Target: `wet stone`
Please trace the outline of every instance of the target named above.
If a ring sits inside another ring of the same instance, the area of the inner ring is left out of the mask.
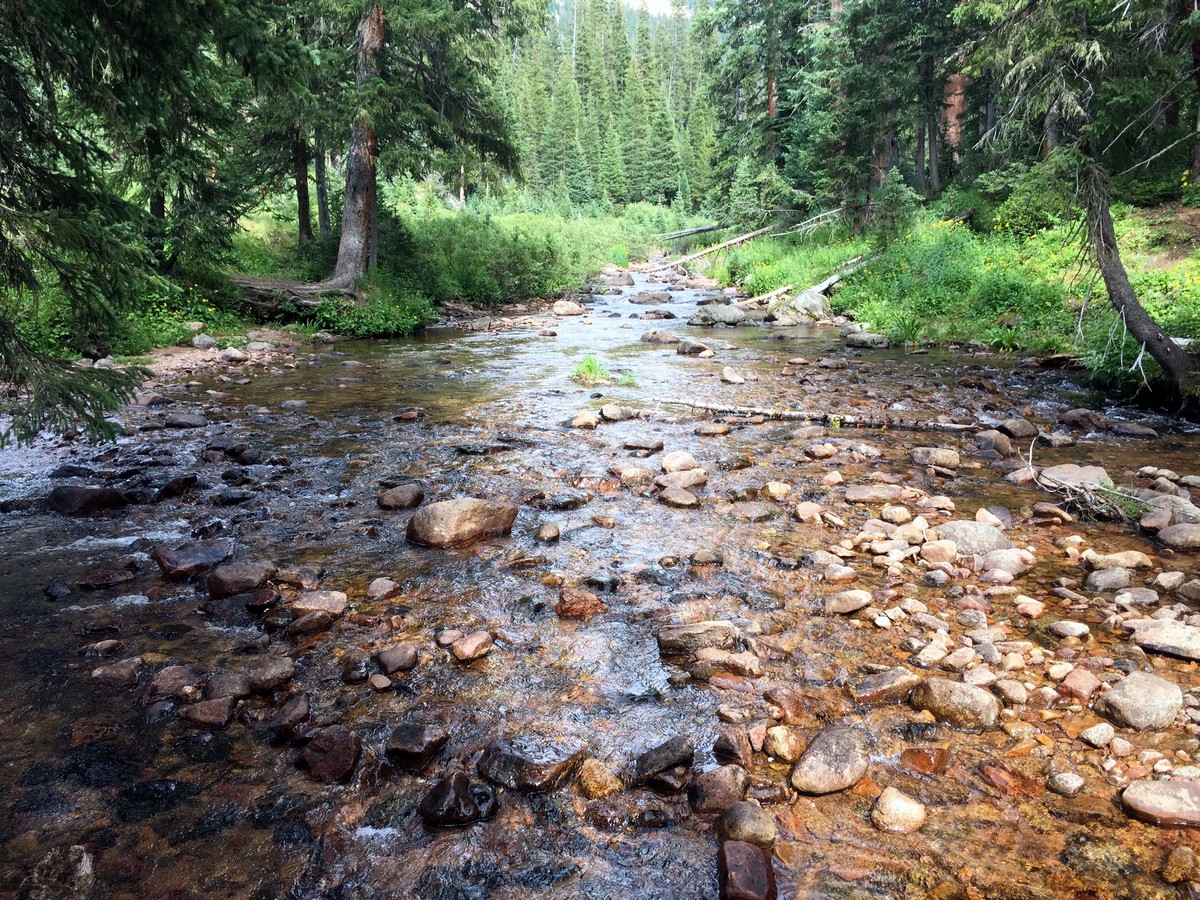
[[[460,662],[470,662],[486,656],[493,647],[493,639],[488,631],[477,631],[455,640],[450,646],[451,651]]]
[[[176,718],[199,727],[215,730],[225,729],[232,721],[237,706],[238,698],[231,696],[208,700],[178,708],[176,712]]]
[[[583,490],[570,490],[536,500],[534,504],[537,508],[547,511],[568,511],[578,509],[590,503],[593,499],[593,493]]]
[[[1200,826],[1200,783],[1189,781],[1155,781],[1143,780],[1132,783],[1122,794],[1121,801],[1126,811],[1133,817],[1152,824],[1166,826],[1181,826],[1193,828]]]
[[[942,747],[919,747],[905,749],[900,755],[900,765],[907,770],[926,776],[941,774],[945,771],[948,764],[948,751]]]
[[[336,725],[318,730],[301,753],[300,760],[308,769],[314,779],[323,783],[335,783],[344,781],[349,778],[357,764],[361,751],[361,741],[356,733],[340,725]]]
[[[673,655],[692,654],[703,648],[709,647],[726,650],[734,650],[738,641],[738,634],[734,625],[727,621],[707,621],[696,623],[677,625],[665,625],[660,628],[657,639],[661,653],[667,656]]]
[[[874,704],[903,702],[908,699],[912,691],[921,680],[919,676],[902,667],[896,667],[884,672],[867,676],[851,688],[851,695],[858,704]]]
[[[745,770],[739,765],[725,765],[695,775],[689,787],[689,801],[693,810],[700,814],[720,814],[745,797],[749,784],[749,778]]]
[[[919,830],[926,821],[926,807],[916,799],[892,786],[888,786],[878,797],[871,812],[871,822],[882,831],[907,834]]]
[[[1116,723],[1140,731],[1164,729],[1170,727],[1183,702],[1182,692],[1176,684],[1154,675],[1142,672],[1133,672],[1097,700],[1094,705],[1095,711]]]
[[[751,522],[763,522],[775,517],[778,513],[778,509],[770,503],[759,501],[744,501],[731,504],[729,508],[729,513],[736,518]]]
[[[251,689],[256,693],[269,693],[291,680],[295,676],[296,666],[294,660],[285,656],[277,656],[257,668],[249,673],[249,681]]]
[[[1200,629],[1177,621],[1176,620],[1148,620],[1137,625],[1130,640],[1143,649],[1191,660],[1200,660]]]
[[[297,637],[321,633],[330,629],[335,621],[335,616],[325,611],[314,611],[301,616],[292,621],[287,627],[288,634]]]
[[[826,615],[837,615],[853,613],[870,605],[873,601],[873,597],[868,591],[855,589],[844,591],[824,599],[824,611]]]
[[[559,540],[561,534],[559,526],[552,523],[545,523],[539,526],[535,534],[535,540],[541,543],[551,543]]]
[[[322,590],[308,592],[301,595],[289,606],[293,614],[297,619],[315,613],[324,613],[335,618],[340,616],[344,613],[348,603],[347,595],[339,591]]]
[[[588,620],[608,610],[607,606],[603,600],[595,594],[582,588],[565,586],[560,589],[560,597],[555,608],[557,615],[563,618]]]
[[[1200,548],[1200,524],[1185,523],[1162,528],[1158,533],[1158,539],[1167,546],[1174,549],[1196,550]]]
[[[251,562],[229,563],[219,566],[211,571],[207,578],[207,586],[213,599],[221,599],[239,594],[252,592],[264,586],[269,579],[275,575],[278,570],[274,563],[266,561],[255,561]]]
[[[311,709],[308,694],[300,694],[287,702],[271,720],[268,725],[268,729],[277,740],[288,741],[296,740],[309,719]]]
[[[187,665],[167,666],[155,674],[150,683],[148,695],[151,700],[166,699],[178,700],[193,699],[197,696],[206,676],[205,670],[197,666]]]
[[[29,875],[21,883],[16,895],[24,900],[85,900],[92,895],[95,882],[94,858],[83,845],[54,848],[40,860]]]
[[[600,799],[621,793],[624,788],[623,783],[598,760],[590,758],[583,761],[579,768],[578,777],[580,789],[587,799]]]
[[[1131,574],[1126,568],[1119,568],[1098,569],[1090,573],[1084,583],[1085,589],[1100,593],[1113,592],[1130,586],[1132,582]]]
[[[937,718],[968,730],[989,730],[996,727],[1000,713],[1000,703],[994,696],[982,688],[940,678],[931,678],[921,683],[912,691],[911,702],[916,709],[929,711]]]
[[[937,525],[939,539],[953,541],[959,554],[985,556],[992,551],[1012,549],[1013,544],[999,529],[987,524],[968,520],[956,520]]]
[[[417,544],[440,548],[460,546],[491,536],[508,535],[517,515],[517,508],[509,504],[492,502],[474,498],[459,498],[430,504],[418,510],[410,521],[407,530],[408,540]]]
[[[392,579],[384,577],[380,577],[372,580],[368,586],[366,597],[367,601],[376,602],[388,599],[399,593],[400,585]]]
[[[418,662],[418,649],[416,644],[409,642],[404,642],[388,648],[378,653],[376,659],[380,668],[385,675],[392,675],[399,672],[407,672],[415,668]]]
[[[718,858],[718,880],[721,900],[775,900],[777,893],[772,863],[769,856],[759,847],[749,843],[737,841],[725,841],[720,846]]]
[[[345,659],[341,668],[340,677],[345,684],[361,684],[367,681],[372,673],[368,658],[362,655],[354,655]]]
[[[829,726],[816,735],[803,755],[792,770],[790,782],[798,792],[810,794],[826,794],[844,790],[854,785],[866,774],[869,760],[869,751],[865,737],[860,732],[845,726]]]
[[[775,843],[777,832],[774,817],[754,801],[739,801],[730,806],[722,815],[718,822],[718,835],[722,841],[741,841],[765,848],[769,848]]]
[[[69,516],[84,516],[120,508],[127,505],[127,500],[121,492],[111,488],[96,488],[64,485],[53,488],[47,500],[49,507],[56,512]]]
[[[745,769],[751,765],[753,757],[753,751],[746,733],[740,730],[725,730],[720,733],[713,744],[713,756],[719,765],[735,765]]]
[[[244,673],[219,672],[212,675],[205,686],[204,694],[205,700],[214,700],[232,697],[238,699],[250,696],[252,692],[248,676]]]
[[[442,749],[448,741],[450,736],[441,726],[406,723],[394,729],[387,740],[385,751],[391,761],[402,768],[416,770],[423,769]]]
[[[465,825],[491,817],[498,810],[495,792],[489,785],[474,785],[464,773],[457,773],[434,782],[419,804],[418,811],[426,825],[436,827],[453,827]]]
[[[636,785],[644,783],[660,773],[677,766],[687,766],[691,764],[694,756],[694,745],[690,737],[683,735],[677,735],[643,753],[634,760],[630,766],[628,780],[630,784]]]
[[[1047,788],[1052,792],[1068,798],[1072,798],[1078,795],[1085,785],[1085,778],[1073,772],[1061,772],[1053,775],[1047,780]]]
[[[490,782],[525,793],[545,792],[555,790],[568,780],[583,759],[583,751],[579,750],[565,757],[559,756],[555,748],[534,747],[529,741],[514,742],[505,740],[496,740],[486,748],[478,763],[479,774]]]
[[[217,540],[215,541],[197,541],[185,543],[171,550],[161,549],[155,550],[152,556],[166,578],[173,581],[183,580],[203,574],[232,556],[237,544],[231,540]]]
[[[380,508],[387,510],[403,510],[415,508],[424,500],[424,492],[420,485],[415,483],[408,483],[393,487],[380,494],[377,498],[377,503]]]

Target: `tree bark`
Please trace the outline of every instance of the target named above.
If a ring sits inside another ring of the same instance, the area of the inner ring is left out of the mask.
[[[928,119],[929,180],[928,184],[930,196],[935,197],[940,194],[940,173],[939,169],[940,147],[940,133],[938,125],[938,113],[931,113]]]
[[[1061,139],[1061,114],[1059,104],[1054,101],[1044,115],[1044,127],[1041,156],[1043,160],[1048,159],[1052,152],[1059,146]]]
[[[326,160],[326,150],[324,140],[323,129],[319,124],[315,131],[316,142],[314,163],[317,199],[318,219],[318,232],[319,238],[322,243],[329,241],[332,236],[328,192],[328,182]]]
[[[311,219],[311,208],[309,188],[309,147],[303,135],[301,127],[298,123],[293,130],[293,162],[298,224],[298,242],[301,249],[314,241]]]
[[[333,276],[324,284],[333,287],[350,287],[364,275],[370,255],[371,224],[375,209],[377,188],[376,163],[378,150],[376,130],[367,111],[361,111],[354,122],[347,158],[346,184],[341,237]],[[356,84],[361,89],[378,74],[378,55],[384,45],[384,14],[382,6],[376,1],[366,10],[358,26],[357,45]]]
[[[1200,358],[1176,344],[1138,302],[1121,259],[1109,206],[1107,178],[1099,164],[1093,161],[1085,167],[1083,186],[1087,216],[1089,241],[1104,280],[1110,302],[1120,315],[1128,331],[1158,363],[1165,377],[1179,393],[1194,395],[1200,391]]]
[[[920,195],[925,195],[927,187],[925,167],[926,145],[926,121],[922,116],[916,124],[916,150],[914,164],[914,176],[915,186]]]

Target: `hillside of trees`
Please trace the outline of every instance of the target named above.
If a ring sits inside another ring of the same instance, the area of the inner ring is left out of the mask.
[[[215,314],[246,316],[245,289],[229,279],[248,274],[285,280],[291,296],[380,306],[376,334],[412,329],[443,299],[485,302],[570,289],[603,263],[649,247],[650,234],[704,221],[799,231],[756,254],[778,261],[812,252],[805,224],[819,215],[825,244],[867,242],[878,252],[939,220],[963,221],[978,241],[1085,240],[1089,277],[1050,277],[1025,253],[1029,282],[1043,303],[1047,284],[1060,310],[1107,299],[1127,341],[1184,395],[1196,392],[1197,355],[1171,337],[1200,337],[1190,262],[1148,294],[1122,262],[1120,232],[1134,230],[1125,205],[1192,204],[1200,155],[1200,12],[1188,3],[938,2],[892,5],[866,0],[737,0],[674,2],[665,17],[612,0],[544,3],[534,0],[347,2],[335,0],[87,4],[71,0],[30,0],[0,10],[0,376],[19,397],[16,437],[82,420],[103,434],[105,410],[129,394],[138,373],[80,368],[72,360],[138,350],[177,333],[169,327],[215,304]],[[985,315],[1034,304],[1019,285]],[[442,250],[457,234],[481,255],[455,261]],[[744,284],[753,258],[720,270]]]

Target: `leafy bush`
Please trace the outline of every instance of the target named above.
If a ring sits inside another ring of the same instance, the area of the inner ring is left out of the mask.
[[[347,300],[325,299],[315,310],[310,321],[316,328],[330,331],[343,336],[364,338],[405,336],[437,319],[436,311],[428,298],[405,283],[378,271],[368,281],[363,290],[365,302],[360,304]]]

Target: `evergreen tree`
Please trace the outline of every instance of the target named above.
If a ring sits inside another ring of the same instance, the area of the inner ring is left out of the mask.
[[[629,197],[630,201],[637,202],[652,196],[648,191],[650,155],[650,121],[645,86],[637,58],[632,57],[626,70],[622,128],[622,139]]]
[[[600,185],[604,198],[614,205],[625,204],[629,196],[627,179],[620,131],[616,126],[614,118],[610,116],[605,130],[604,145],[600,170]]]

